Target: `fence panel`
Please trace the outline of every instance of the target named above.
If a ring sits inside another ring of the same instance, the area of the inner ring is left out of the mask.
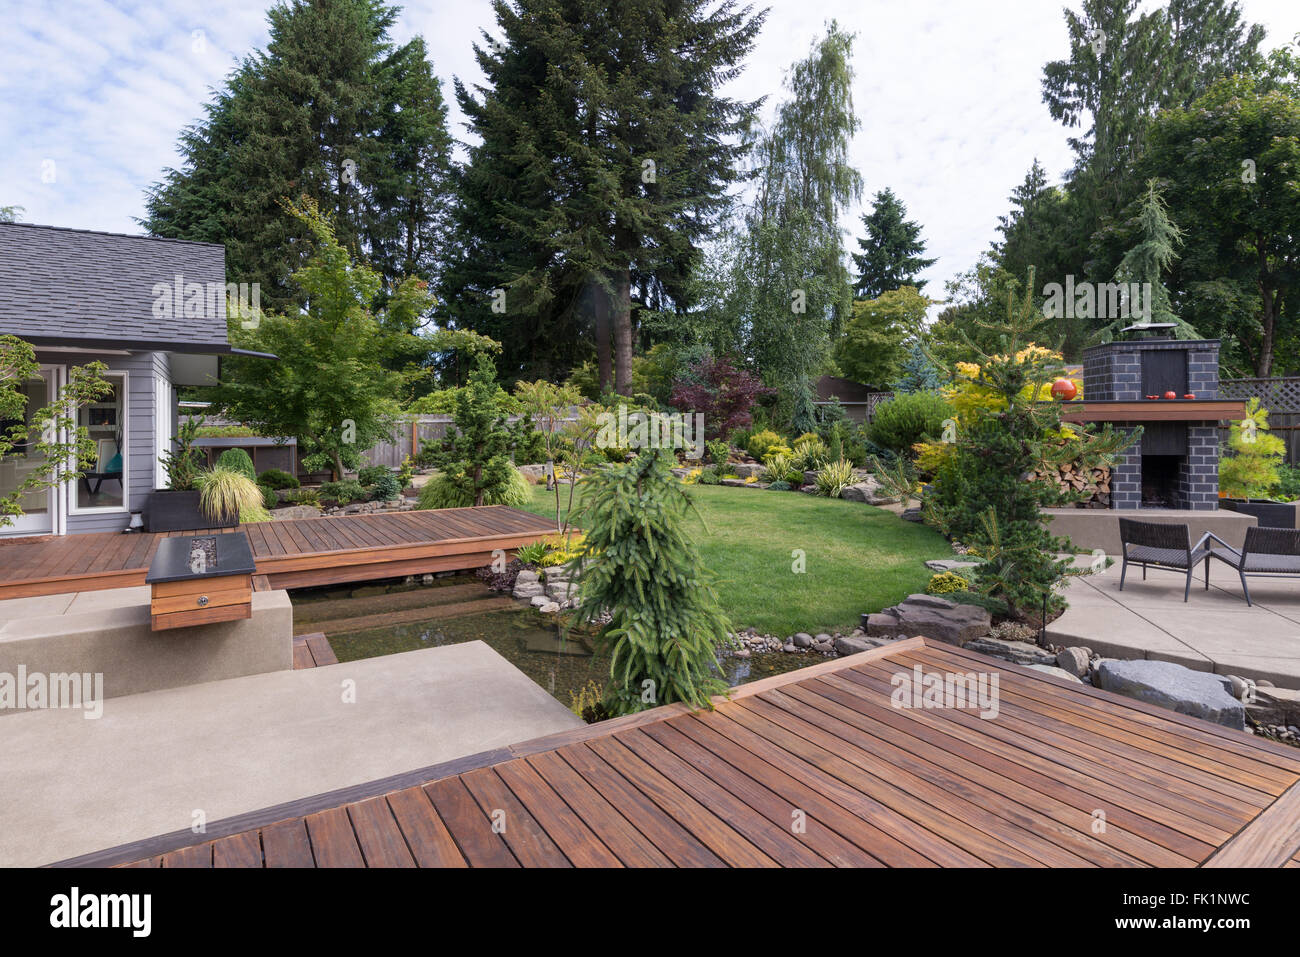
[[[1242,399],[1258,398],[1262,407],[1268,410],[1271,431],[1284,441],[1286,448],[1286,463],[1294,467],[1300,459],[1300,377],[1270,377],[1266,378],[1245,378],[1220,380],[1219,398]],[[1220,427],[1220,440],[1226,442],[1229,434],[1227,427]]]

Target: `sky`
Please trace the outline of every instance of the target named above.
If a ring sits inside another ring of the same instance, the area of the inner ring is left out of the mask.
[[[887,185],[903,200],[937,262],[922,275],[938,295],[945,280],[971,267],[995,237],[997,218],[1008,210],[1008,195],[1037,157],[1058,182],[1071,163],[1067,130],[1051,119],[1041,98],[1042,65],[1068,56],[1068,38],[1059,0],[770,0],[767,22],[730,94],[745,99],[768,95],[767,118],[780,99],[786,70],[822,35],[831,18],[855,34],[853,99],[861,124],[850,157],[864,179],[864,203]],[[4,56],[0,61],[0,206],[19,205],[24,222],[138,234],[146,188],[178,161],[178,132],[201,117],[202,105],[243,56],[266,45],[266,0],[171,0],[161,3],[97,0],[0,0]],[[450,105],[453,136],[467,136],[452,94],[453,75],[470,85],[482,79],[471,46],[495,26],[489,0],[408,0],[393,35],[399,41],[422,34]],[[1266,26],[1265,50],[1287,43],[1300,31],[1300,4],[1293,0],[1240,0],[1247,19]],[[850,211],[845,225],[857,235],[861,206]]]

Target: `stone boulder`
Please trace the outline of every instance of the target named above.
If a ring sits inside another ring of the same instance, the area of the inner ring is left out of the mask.
[[[1081,678],[1089,674],[1089,657],[1086,649],[1079,647],[1069,647],[1062,650],[1056,657],[1056,666],[1076,677]]]
[[[964,569],[979,567],[980,562],[966,561],[955,559],[939,559],[937,560],[929,560],[924,563],[927,568],[937,573],[960,571]]]
[[[1210,721],[1238,730],[1245,730],[1245,706],[1231,695],[1231,684],[1225,677],[1197,671],[1169,662],[1147,660],[1103,661],[1098,670],[1098,685],[1103,689],[1175,711],[1182,714]]]
[[[1026,642],[996,638],[991,636],[981,636],[963,645],[966,649],[1027,666],[1036,665],[1056,667],[1056,656],[1037,645]]]
[[[884,493],[873,477],[867,477],[862,480],[853,484],[846,486],[841,490],[840,497],[846,500],[860,502],[873,505],[889,504],[895,500]]]
[[[538,581],[521,583],[517,582],[512,593],[513,597],[517,599],[530,599],[537,596],[546,595],[546,590]]]
[[[743,480],[752,476],[757,479],[761,479],[763,473],[766,469],[762,464],[754,463],[736,463],[727,465],[727,470],[735,472],[739,479]]]
[[[288,507],[275,509],[269,513],[274,520],[295,520],[322,517],[322,509],[306,505],[297,505]]]
[[[873,649],[887,643],[885,639],[870,638],[863,636],[839,636],[834,639],[833,646],[835,651],[842,656],[852,655]]]
[[[1048,675],[1075,683],[1081,684],[1083,683],[1079,677],[1062,668],[1050,665],[1040,664],[1029,664],[1026,667],[1032,670],[1038,671]]]
[[[900,635],[910,637],[920,636],[960,646],[987,633],[992,625],[989,611],[977,606],[955,603],[937,596],[914,594],[898,605],[885,609],[877,615],[866,616],[864,626],[868,637],[893,638]]]

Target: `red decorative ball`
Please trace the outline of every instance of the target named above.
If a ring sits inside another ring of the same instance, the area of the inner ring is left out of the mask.
[[[1073,400],[1076,396],[1078,391],[1076,384],[1072,380],[1065,378],[1059,378],[1051,385],[1051,393],[1053,397],[1065,401]]]
[[[1177,399],[1177,395],[1173,390],[1164,392],[1164,399],[1169,400]]]

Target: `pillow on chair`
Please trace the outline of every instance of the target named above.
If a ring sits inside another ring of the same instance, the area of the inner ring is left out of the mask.
[[[121,472],[123,469],[123,462],[121,453],[116,453],[107,463],[102,471],[108,473]]]

